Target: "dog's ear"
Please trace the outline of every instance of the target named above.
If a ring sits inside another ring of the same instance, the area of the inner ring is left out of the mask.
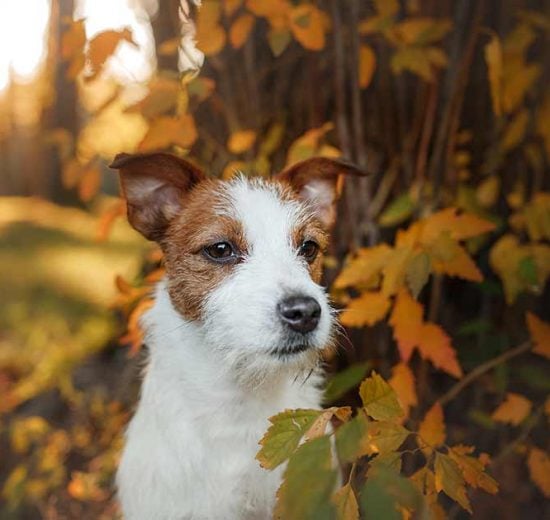
[[[343,161],[322,157],[315,157],[296,163],[275,176],[277,180],[290,184],[301,199],[306,201],[314,211],[317,217],[328,229],[334,224],[336,214],[336,201],[338,197],[338,181],[341,175],[364,176],[368,174],[352,164]]]
[[[163,153],[137,154],[133,155],[123,153],[116,156],[110,167],[119,170],[122,193],[127,202],[127,208],[128,220],[133,227],[148,239],[157,241],[161,240],[171,219],[180,211],[183,197],[193,186],[205,178],[204,174],[200,169],[188,162],[171,154]]]

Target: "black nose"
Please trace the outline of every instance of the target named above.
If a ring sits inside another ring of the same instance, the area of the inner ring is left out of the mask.
[[[298,296],[294,296],[285,299],[278,304],[277,309],[281,320],[294,331],[302,333],[307,333],[313,331],[318,325],[321,313],[321,308],[317,301],[312,297]]]

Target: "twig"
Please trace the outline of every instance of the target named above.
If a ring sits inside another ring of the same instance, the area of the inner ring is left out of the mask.
[[[444,405],[453,399],[465,388],[481,376],[497,366],[515,357],[528,351],[532,346],[530,341],[527,341],[512,349],[507,351],[500,355],[478,366],[457,383],[437,401],[442,405]]]

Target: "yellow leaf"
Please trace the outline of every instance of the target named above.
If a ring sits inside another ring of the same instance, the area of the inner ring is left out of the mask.
[[[385,17],[395,15],[399,10],[399,0],[374,0],[375,7],[378,14]]]
[[[403,286],[405,281],[409,263],[413,258],[413,250],[409,247],[399,247],[394,249],[393,254],[389,256],[385,265],[382,271],[384,276],[382,284],[382,292],[388,296],[394,294]]]
[[[429,455],[435,447],[436,448],[444,443],[446,437],[443,410],[440,403],[436,402],[427,413],[420,424],[418,432],[421,439],[420,447]],[[423,441],[429,446],[423,446],[422,441]]]
[[[327,122],[319,127],[311,129],[306,132],[292,143],[288,151],[286,167],[290,166],[295,163],[318,154],[322,139],[334,126],[332,122]]]
[[[225,167],[222,173],[222,179],[227,180],[231,179],[237,175],[241,172],[245,173],[247,169],[247,163],[242,161],[230,161]]]
[[[423,325],[423,308],[421,304],[415,301],[405,289],[401,289],[397,295],[389,322],[393,328],[393,336],[397,342],[401,358],[405,363],[409,360],[414,349],[419,343]]]
[[[402,71],[407,70],[429,82],[433,81],[434,77],[432,69],[432,65],[428,54],[423,48],[417,47],[401,47],[396,50],[391,59],[390,66],[395,74],[401,73]]]
[[[454,460],[447,455],[436,452],[434,465],[435,475],[435,487],[438,492],[442,490],[451,498],[459,503],[468,512],[472,513],[471,507],[468,499],[466,493],[463,476],[458,466]]]
[[[441,273],[462,278],[466,280],[477,282],[481,282],[483,278],[482,274],[479,270],[474,262],[464,249],[450,236],[449,232],[442,232],[439,236],[429,247],[429,251],[432,257],[432,264],[435,271]]]
[[[309,50],[322,50],[325,45],[325,36],[327,21],[323,13],[318,8],[311,4],[302,4],[293,8],[290,15],[290,28],[296,40],[305,48]]]
[[[482,207],[487,208],[491,207],[497,202],[500,190],[501,183],[500,178],[496,175],[492,175],[485,180],[477,187],[476,194],[476,200]]]
[[[390,306],[390,299],[385,295],[378,292],[365,292],[359,297],[351,300],[342,314],[340,320],[343,325],[354,327],[360,327],[366,325],[371,326],[384,318],[388,311]]]
[[[485,60],[488,68],[488,76],[492,102],[493,111],[496,116],[500,116],[502,112],[501,90],[502,78],[502,48],[498,36],[492,35],[490,40],[484,49]]]
[[[254,25],[255,20],[253,16],[249,13],[245,13],[238,17],[232,25],[230,31],[229,37],[231,44],[234,48],[239,49],[246,41]]]
[[[405,418],[409,417],[409,409],[417,405],[417,397],[415,385],[415,378],[413,373],[407,364],[400,362],[392,368],[392,376],[388,382],[394,390],[403,409],[405,414]]]
[[[550,459],[547,453],[535,447],[530,450],[527,463],[532,481],[537,485],[544,495],[545,497],[550,498]]]
[[[153,120],[145,136],[139,145],[139,151],[150,151],[168,148],[173,145],[179,146],[183,148],[190,148],[196,140],[198,136],[193,117],[188,114],[184,114],[178,118],[163,116]]]
[[[420,239],[423,244],[428,244],[438,238],[441,233],[446,231],[450,233],[451,238],[458,241],[467,239],[482,235],[495,229],[495,225],[487,220],[480,218],[475,215],[464,213],[458,214],[457,208],[448,208],[435,213],[424,219]]]
[[[524,109],[517,113],[507,126],[501,142],[502,150],[506,152],[511,150],[520,144],[525,134],[529,120],[529,113],[527,109]]]
[[[550,324],[547,323],[541,320],[535,315],[529,312],[528,312],[526,316],[527,325],[528,327],[532,342],[534,345],[533,352],[541,355],[549,359],[550,359]]]
[[[288,27],[290,14],[292,6],[288,0],[247,0],[246,5],[249,10],[258,17],[265,17],[273,30],[280,31]]]
[[[420,251],[415,254],[407,265],[405,274],[408,288],[416,299],[425,285],[428,281],[432,267],[432,263],[429,255],[424,251]]]
[[[256,139],[256,132],[253,130],[244,130],[233,132],[230,136],[227,145],[228,149],[233,153],[238,154],[242,153],[250,149],[254,143]]]
[[[416,17],[407,19],[397,24],[393,29],[396,36],[403,44],[409,45],[413,44],[420,45],[424,45],[437,42],[443,38],[448,33],[452,26],[451,22],[446,19],[437,19],[426,17]]]
[[[541,74],[541,70],[540,66],[534,64],[528,65],[521,63],[517,70],[505,71],[502,94],[502,105],[505,112],[510,113],[517,109],[521,104],[527,92]],[[505,70],[507,64],[513,64],[518,63],[514,60],[505,60],[504,63]]]
[[[196,33],[195,35],[197,48],[203,52],[207,56],[217,54],[224,47],[226,40],[226,32],[220,24],[221,9],[219,0],[210,0],[207,2],[203,2],[198,11],[196,26]]]
[[[373,418],[377,420],[389,420],[397,418],[404,414],[400,406],[394,391],[388,383],[381,378],[377,373],[373,371],[372,376],[364,380],[360,387],[359,392],[361,398],[364,406],[368,414]]]
[[[491,416],[493,420],[506,423],[509,423],[515,426],[519,425],[530,413],[532,406],[532,402],[520,395],[515,393],[507,393],[505,401],[499,405],[499,407],[495,410]]]
[[[386,263],[393,250],[387,244],[382,244],[369,248],[364,248],[359,250],[355,258],[350,261],[342,270],[334,283],[334,288],[344,288],[370,282],[373,277],[377,277]]]
[[[383,455],[395,452],[403,443],[411,432],[401,425],[394,422],[386,421],[377,421],[370,423],[366,442],[367,454],[373,454],[378,453]]]
[[[360,88],[366,88],[370,85],[376,66],[376,56],[374,52],[370,46],[363,44],[359,50],[359,84]]]
[[[336,520],[359,520],[359,510],[357,500],[351,484],[347,483],[334,494],[332,500],[336,507]]]
[[[164,41],[158,45],[157,51],[159,55],[164,56],[168,56],[173,55],[177,53],[180,47],[181,43],[181,37],[175,37]]]

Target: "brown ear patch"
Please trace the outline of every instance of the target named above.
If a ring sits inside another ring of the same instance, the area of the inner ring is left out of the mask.
[[[337,198],[338,179],[343,175],[364,176],[368,174],[352,164],[343,161],[321,157],[315,157],[300,162],[288,168],[275,176],[276,179],[291,186],[301,199],[309,204],[318,219],[328,228],[332,226],[336,217],[335,205]]]
[[[206,177],[203,172],[191,163],[169,153],[152,153],[150,154],[118,154],[110,167],[119,170],[122,193],[127,202],[128,214],[128,219],[131,225],[149,240],[160,241],[164,235],[169,223],[181,209],[183,196]]]

